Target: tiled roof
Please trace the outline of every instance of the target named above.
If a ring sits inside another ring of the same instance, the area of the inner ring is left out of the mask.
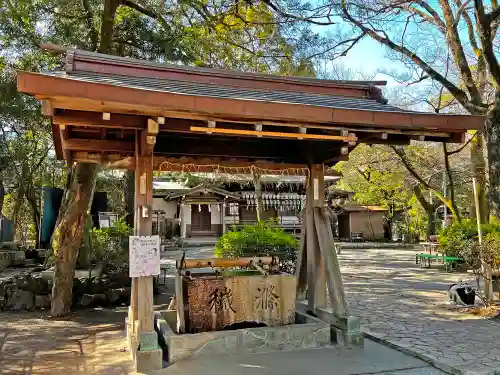
[[[232,77],[255,80],[265,80],[278,82],[301,83],[328,86],[369,89],[375,86],[382,86],[386,85],[387,81],[345,80],[339,80],[319,79],[314,77],[294,76],[282,76],[269,74],[222,69],[207,67],[202,67],[173,64],[116,56],[76,49],[67,51],[67,60],[66,71],[70,72],[83,71],[93,71],[88,64],[102,66],[104,65],[117,67],[122,66],[132,67],[136,69],[133,75],[141,76],[145,69],[159,71],[172,71],[181,72],[189,74],[202,74],[211,76],[226,77]],[[78,62],[86,63],[84,67],[80,66]]]
[[[351,109],[390,112],[410,112],[399,108],[369,99],[300,92],[267,90],[260,89],[238,88],[214,84],[153,78],[103,74],[88,72],[77,71],[70,74],[63,72],[53,72],[44,74],[72,80],[123,87],[160,92],[194,96],[231,99],[292,104],[298,104],[340,109]]]

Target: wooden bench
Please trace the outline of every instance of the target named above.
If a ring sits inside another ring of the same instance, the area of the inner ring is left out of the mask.
[[[452,271],[456,266],[458,262],[462,262],[463,260],[462,258],[450,256],[440,255],[436,255],[420,253],[415,254],[416,258],[416,264],[420,264],[422,268],[431,268],[432,260],[436,260],[439,263],[443,263],[446,271]]]
[[[350,235],[350,241],[353,242],[362,242],[364,241],[363,234],[362,232],[351,232]]]

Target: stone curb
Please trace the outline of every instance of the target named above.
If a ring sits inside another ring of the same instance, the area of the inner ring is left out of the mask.
[[[442,362],[440,362],[433,358],[424,354],[414,351],[408,348],[403,347],[399,345],[377,336],[371,333],[365,331],[362,332],[365,337],[369,339],[404,353],[414,357],[422,360],[428,363],[434,367],[449,374],[456,375],[461,375],[466,374],[466,372],[457,368],[451,366]]]

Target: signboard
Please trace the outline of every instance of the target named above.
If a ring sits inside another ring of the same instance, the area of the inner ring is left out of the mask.
[[[156,235],[154,236],[129,236],[129,276],[131,277],[152,276],[160,274],[160,237]]]

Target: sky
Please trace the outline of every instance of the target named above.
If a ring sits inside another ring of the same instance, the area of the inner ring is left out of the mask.
[[[385,57],[385,47],[368,37],[366,37],[350,51],[347,56],[339,58],[337,61],[347,67],[351,68],[355,71],[367,74],[368,75],[383,67],[390,65],[397,66],[396,62],[390,60]],[[379,80],[387,80],[389,85],[399,85],[392,77],[379,73],[377,73],[374,79]]]

